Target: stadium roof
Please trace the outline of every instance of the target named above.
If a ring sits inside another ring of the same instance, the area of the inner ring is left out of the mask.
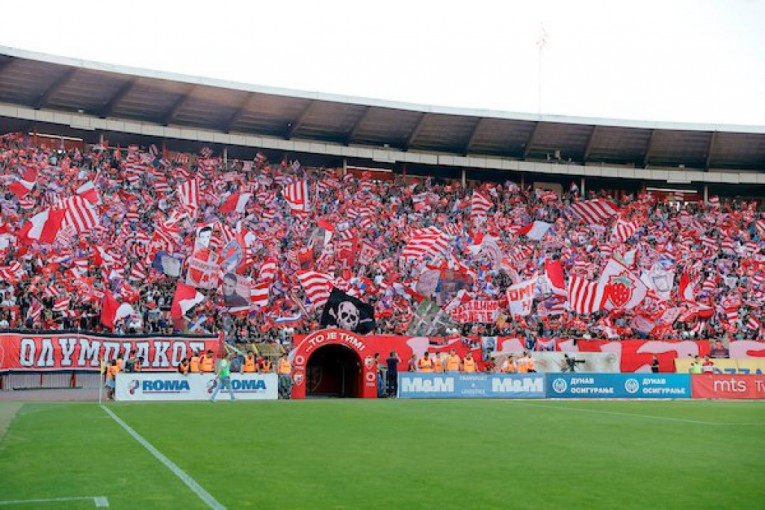
[[[765,170],[765,126],[718,125],[650,122],[526,114],[422,105],[282,89],[105,64],[31,52],[0,46],[0,104],[37,110],[77,113],[104,119],[122,119],[162,126],[177,126],[290,140],[316,141],[340,145],[393,149],[459,156],[484,156],[544,162],[551,158],[581,164],[597,164],[729,170]]]

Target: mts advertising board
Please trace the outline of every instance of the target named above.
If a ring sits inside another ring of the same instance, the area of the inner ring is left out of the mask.
[[[729,375],[707,374],[698,374],[690,376],[691,380],[692,394],[693,398],[724,399],[765,399],[765,378],[762,374],[756,375]]]
[[[181,359],[192,356],[194,351],[204,352],[209,349],[217,353],[220,342],[219,336],[192,336],[178,337],[144,336],[136,337],[70,333],[10,333],[0,335],[0,371],[23,371],[100,370],[100,360],[111,360],[122,354],[126,359],[129,352],[135,352],[137,358],[143,358],[143,368],[147,370],[175,370]]]
[[[461,374],[439,373],[398,373],[398,398],[544,398],[545,393],[544,374],[491,374],[483,373]]]
[[[177,373],[145,373],[121,373],[117,375],[115,383],[115,399],[121,401],[162,401],[205,400],[209,399],[219,383],[215,375],[209,373],[184,375]],[[278,396],[278,387],[277,375],[272,373],[262,374],[248,374],[231,374],[232,386],[235,398],[241,400],[276,400]],[[229,390],[225,389],[219,392],[215,399],[230,399]]]
[[[676,399],[682,399],[691,398],[690,376],[686,374],[601,374],[594,373],[567,374],[547,374],[547,398],[577,398],[588,399],[607,398]]]

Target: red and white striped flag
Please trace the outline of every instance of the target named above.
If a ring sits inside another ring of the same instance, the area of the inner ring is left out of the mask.
[[[570,309],[579,314],[590,314],[600,310],[601,304],[603,300],[603,289],[598,282],[591,282],[575,275],[571,275],[568,288],[568,298]]]
[[[14,262],[9,265],[0,267],[0,281],[4,281],[15,282],[19,280],[25,276],[25,272],[22,266],[19,262]]]
[[[250,296],[252,307],[260,309],[259,308],[267,307],[269,299],[269,294],[271,283],[266,281],[267,282],[261,282],[250,286]]]
[[[193,215],[199,207],[199,199],[200,193],[199,182],[197,179],[193,179],[179,185],[178,188],[179,200],[184,209]]]
[[[83,198],[89,202],[93,204],[98,204],[100,200],[99,197],[98,192],[94,185],[92,181],[89,181],[79,187],[75,192],[79,196]]]
[[[576,203],[570,206],[571,211],[573,215],[588,224],[600,224],[605,222],[612,216],[622,211],[611,201],[599,199]]]
[[[486,218],[488,211],[493,205],[490,199],[478,191],[474,191],[472,196],[471,203],[471,219],[474,221],[479,218]]]
[[[715,195],[713,195],[708,197],[708,202],[707,200],[708,205],[715,208],[719,208],[720,206],[720,201],[719,196]]]
[[[286,186],[282,191],[282,194],[289,206],[292,212],[308,212],[310,209],[308,181],[302,180]]]
[[[620,243],[623,243],[635,233],[639,227],[637,223],[633,221],[629,222],[618,218],[613,227],[612,232],[612,239]]]
[[[402,256],[407,259],[412,260],[419,260],[427,256],[436,256],[444,252],[449,242],[449,236],[434,227],[428,227],[426,228],[420,228],[413,231],[409,241],[402,251]]]
[[[53,307],[53,311],[60,312],[62,312],[68,309],[71,299],[68,297],[67,297],[56,300]]]
[[[100,217],[96,208],[87,200],[80,196],[76,196],[66,199],[63,203],[66,213],[64,220],[64,226],[71,226],[78,233],[82,233],[100,225]]]
[[[259,272],[258,277],[259,281],[264,282],[272,282],[276,274],[277,269],[277,265],[275,259],[266,259],[261,266]]]
[[[297,278],[304,290],[314,309],[316,309],[324,305],[327,301],[334,285],[333,278],[329,275],[312,271],[302,271],[297,274]]]
[[[760,219],[755,222],[755,228],[761,237],[765,235],[765,219]]]
[[[750,316],[746,324],[747,328],[754,330],[759,330],[762,326],[762,322],[757,319],[754,316]]]

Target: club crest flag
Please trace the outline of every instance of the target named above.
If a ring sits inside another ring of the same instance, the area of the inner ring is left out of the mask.
[[[632,309],[642,302],[646,295],[648,290],[645,284],[628,268],[616,260],[611,258],[603,271],[598,285],[603,289],[603,308],[608,310],[613,309]]]

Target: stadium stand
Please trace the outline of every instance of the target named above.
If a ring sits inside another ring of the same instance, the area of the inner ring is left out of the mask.
[[[546,190],[515,182],[475,182],[395,174],[392,180],[380,180],[377,174],[304,166],[297,160],[270,161],[261,153],[249,160],[226,159],[205,146],[196,154],[170,152],[153,145],[57,147],[24,133],[9,133],[0,138],[0,277],[0,328],[133,333],[223,333],[230,342],[288,340],[290,334],[314,331],[325,325],[358,325],[363,302],[373,307],[377,334],[610,338],[692,338],[762,339],[765,289],[765,217],[756,202],[709,197],[707,201],[687,202],[687,196],[647,191],[610,195],[603,191],[582,193],[573,180],[568,190]],[[349,319],[341,309],[324,310],[336,291],[362,301]]]

